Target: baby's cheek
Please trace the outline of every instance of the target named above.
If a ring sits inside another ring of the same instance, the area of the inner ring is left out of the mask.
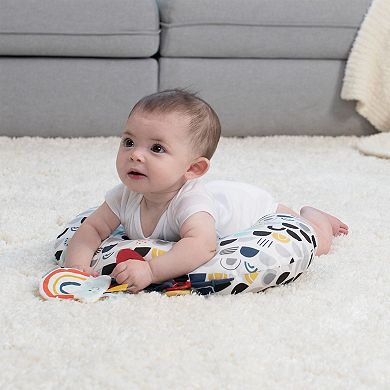
[[[123,159],[119,157],[118,157],[116,161],[116,168],[117,172],[121,178],[125,173],[125,163]]]

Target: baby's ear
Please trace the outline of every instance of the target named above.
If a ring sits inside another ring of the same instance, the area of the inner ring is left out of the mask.
[[[184,177],[188,180],[195,179],[200,177],[204,175],[208,170],[210,165],[210,161],[206,158],[204,157],[200,157],[191,163],[191,164]]]

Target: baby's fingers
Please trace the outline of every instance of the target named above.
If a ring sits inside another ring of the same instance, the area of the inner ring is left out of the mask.
[[[83,265],[75,264],[73,265],[72,265],[68,268],[72,268],[77,269],[83,272],[87,273],[92,276],[97,277],[95,276],[99,276],[99,273],[95,271],[90,267]]]
[[[99,275],[99,273],[93,270],[93,268],[86,266],[85,266],[81,268],[82,271],[89,274],[90,275],[94,277],[100,276]]]
[[[136,294],[140,292],[142,290],[140,289],[135,286],[130,286],[127,288],[127,292],[129,292],[133,294]]]
[[[111,275],[111,277],[115,278],[117,283],[119,283],[120,284],[125,282],[128,277],[128,274],[126,265],[123,261],[123,263],[118,264],[114,269]]]
[[[112,277],[115,278],[117,277],[119,273],[123,272],[126,268],[126,266],[124,262],[117,264],[111,274]]]
[[[93,268],[88,268],[90,269],[85,270],[85,272],[89,273],[91,276],[96,277],[100,276],[100,274],[92,269]]]

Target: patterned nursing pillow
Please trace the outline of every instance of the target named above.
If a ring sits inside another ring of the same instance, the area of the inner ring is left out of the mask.
[[[180,287],[191,286],[192,290],[202,295],[214,293],[219,294],[235,294],[243,292],[257,292],[293,281],[299,277],[310,266],[317,247],[314,231],[306,222],[297,217],[284,214],[270,214],[262,218],[253,226],[245,230],[218,240],[216,254],[212,259],[189,274],[159,285],[151,285],[144,291],[158,291],[163,292],[176,284]],[[139,240],[130,240],[126,235],[121,224],[100,246],[93,257],[91,267],[96,271],[104,275],[110,275],[117,264],[130,259],[149,260],[170,250],[174,243],[155,239]],[[60,266],[64,265],[65,252],[70,239],[81,224],[96,208],[92,208],[80,214],[66,226],[65,230],[58,236],[55,245],[55,259]]]

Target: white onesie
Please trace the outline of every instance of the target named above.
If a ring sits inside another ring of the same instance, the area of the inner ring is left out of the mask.
[[[142,230],[140,218],[140,205],[143,195],[129,190],[122,183],[116,186],[106,194],[105,200],[114,213],[118,216],[129,238],[134,239],[154,238],[169,241],[180,241],[180,229],[185,220],[196,212],[204,211],[209,213],[215,220],[217,236],[221,238],[248,228],[264,215],[276,212],[278,204],[269,193],[255,186],[244,183],[229,181],[213,181],[205,182],[199,178],[187,182],[172,200],[160,219],[153,233],[149,237],[145,237]]]

